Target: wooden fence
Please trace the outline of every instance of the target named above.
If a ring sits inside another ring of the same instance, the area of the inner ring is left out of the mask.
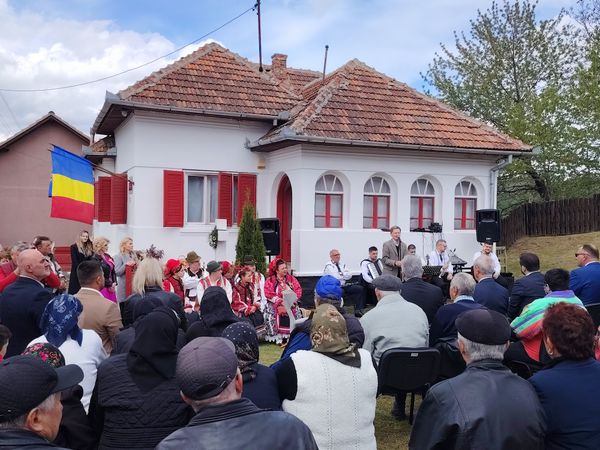
[[[600,231],[600,193],[590,197],[559,200],[541,203],[533,203],[522,205],[510,212],[508,216],[501,219],[501,245],[509,246],[519,239],[525,236],[564,235]]]

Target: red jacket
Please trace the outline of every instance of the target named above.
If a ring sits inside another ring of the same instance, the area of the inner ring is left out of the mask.
[[[185,294],[182,281],[171,276],[170,276],[165,279],[163,283],[163,287],[164,291],[169,292],[173,292],[181,299],[183,304]]]
[[[254,284],[248,283],[245,287],[239,282],[233,286],[232,295],[232,303],[231,305],[232,309],[238,316],[249,315],[258,310],[258,305],[255,305],[256,301],[254,295]]]

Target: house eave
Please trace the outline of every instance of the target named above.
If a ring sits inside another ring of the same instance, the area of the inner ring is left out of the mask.
[[[532,148],[520,150],[491,149],[481,148],[466,148],[451,146],[439,146],[416,144],[390,143],[385,142],[367,141],[315,136],[277,136],[272,138],[260,139],[247,145],[252,152],[270,152],[299,143],[309,143],[330,146],[344,146],[361,147],[385,149],[391,149],[448,153],[458,153],[501,156],[528,156],[532,155]]]
[[[182,114],[242,119],[273,122],[284,121],[289,118],[289,112],[283,111],[275,115],[265,115],[240,112],[219,111],[206,109],[186,108],[164,105],[159,105],[136,102],[121,99],[117,95],[107,92],[104,104],[95,121],[91,129],[91,134],[102,134],[107,135],[112,134],[117,127],[125,120],[130,113],[136,110],[167,112]]]

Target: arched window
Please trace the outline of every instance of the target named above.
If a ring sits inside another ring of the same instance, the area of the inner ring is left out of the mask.
[[[434,208],[435,190],[431,182],[423,177],[415,181],[411,188],[411,202],[410,225],[411,230],[426,228],[428,228],[434,220]]]
[[[390,202],[391,191],[388,182],[380,176],[374,176],[369,179],[364,186],[363,209],[363,228],[370,229],[389,228]]]
[[[475,186],[469,181],[464,180],[457,184],[455,189],[454,212],[454,229],[459,230],[471,230],[476,228],[477,192]]]
[[[319,178],[315,187],[315,228],[341,228],[343,224],[342,218],[343,192],[343,187],[341,181],[334,175],[328,174]]]

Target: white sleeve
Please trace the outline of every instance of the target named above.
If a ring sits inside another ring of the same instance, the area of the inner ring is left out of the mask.
[[[341,278],[339,273],[335,265],[330,262],[325,265],[324,270],[324,272],[323,270],[324,275],[330,275],[334,277],[339,280]]]
[[[197,276],[191,276],[186,272],[185,271],[183,278],[183,283],[184,289],[197,289],[198,287],[199,280]]]
[[[369,262],[367,261],[362,261],[361,264],[361,274],[364,280],[368,283],[372,283],[373,280],[369,272],[368,267]]]
[[[225,289],[230,305],[232,302],[232,287],[230,282],[226,279],[224,279],[225,283]]]
[[[346,281],[351,279],[352,278],[352,274],[350,272],[348,268],[344,263],[342,266],[343,279],[346,280]]]
[[[494,269],[495,275],[496,277],[500,275],[501,271],[501,266],[496,254],[492,253],[491,253],[493,261],[494,261]]]

